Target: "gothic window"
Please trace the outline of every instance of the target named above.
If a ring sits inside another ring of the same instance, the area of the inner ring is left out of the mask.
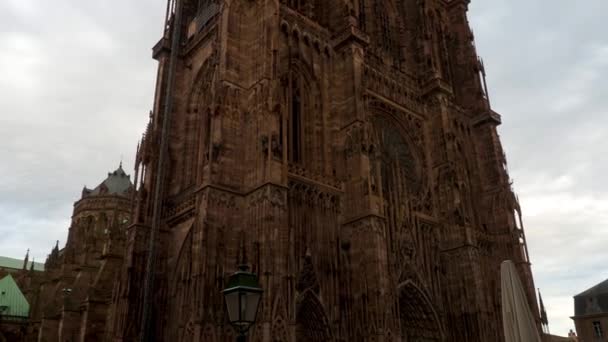
[[[373,120],[380,146],[380,161],[382,165],[382,173],[388,177],[383,177],[383,183],[387,182],[391,175],[399,175],[398,178],[402,177],[405,182],[402,186],[407,188],[408,192],[417,193],[420,187],[420,173],[417,166],[415,158],[408,144],[395,124],[382,117],[377,117]],[[388,183],[382,186],[389,187]]]
[[[204,133],[204,142],[205,142],[204,146],[206,150],[204,154],[204,163],[207,163],[209,160],[209,152],[211,144],[211,127],[212,123],[211,118],[211,112],[207,111],[205,120]]]
[[[367,30],[366,29],[366,25],[365,6],[365,0],[359,0],[359,28],[363,31]]]
[[[293,58],[289,70],[281,79],[283,90],[283,108],[285,112],[285,125],[283,133],[285,135],[287,158],[290,164],[306,164],[307,168],[320,170],[323,160],[324,143],[323,138],[324,127],[323,122],[323,114],[320,89],[316,80],[310,72],[311,67],[300,60]]]
[[[301,162],[302,156],[301,144],[302,140],[302,96],[300,83],[298,77],[293,76],[291,83],[290,106],[289,129],[289,160],[292,162],[297,163]]]
[[[449,56],[448,36],[446,32],[445,25],[446,19],[439,10],[434,13],[432,12],[427,13],[429,25],[428,29],[432,39],[430,40],[432,52],[431,61],[427,60],[428,66],[434,68],[446,81],[450,81],[451,77],[450,73]]]
[[[392,45],[389,19],[387,14],[385,10],[380,10],[381,29],[381,33],[382,43],[386,48],[390,48]]]
[[[306,15],[310,17],[312,17],[314,12],[314,7],[313,0],[283,0],[282,2],[288,3],[287,4],[287,5],[295,10],[299,11]]]
[[[439,53],[440,63],[442,75],[445,79],[449,81],[451,77],[450,74],[450,69],[448,56],[448,52],[447,39],[444,29],[440,26],[438,26],[437,34],[439,49]]]
[[[378,21],[377,28],[379,39],[379,46],[392,55],[395,50],[395,42],[393,38],[393,34],[391,22],[386,5],[381,3],[380,1],[376,1],[374,8],[376,17]]]
[[[599,321],[594,321],[593,324],[594,333],[594,337],[599,338],[603,338],[604,336],[603,331],[601,325]]]
[[[198,2],[197,7],[197,13],[200,14],[202,13],[205,16],[209,17],[213,12],[217,11],[218,7],[217,3],[213,0],[195,0]]]
[[[186,0],[183,5],[183,9],[186,22],[188,22],[196,20],[198,25],[204,25],[211,16],[217,12],[218,7],[214,0]]]

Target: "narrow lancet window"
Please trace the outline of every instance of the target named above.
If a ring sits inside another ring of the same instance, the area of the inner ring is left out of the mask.
[[[366,25],[365,8],[365,0],[359,0],[359,28],[363,31],[367,30],[366,29]]]
[[[379,45],[383,48],[388,52],[392,52],[393,44],[390,20],[386,9],[378,2],[374,6],[378,23],[377,28],[379,36]]]
[[[291,86],[291,106],[290,129],[290,161],[297,163],[301,161],[301,142],[302,134],[301,130],[302,110],[302,106],[300,86],[297,78],[293,78]]]

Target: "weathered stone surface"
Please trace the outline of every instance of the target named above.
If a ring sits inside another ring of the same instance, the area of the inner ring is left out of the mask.
[[[530,306],[537,308],[518,201],[512,191],[496,127],[502,119],[490,107],[466,15],[468,0],[323,0],[184,0],[180,43],[174,78],[168,159],[161,170],[158,165],[175,12],[168,15],[165,35],[154,49],[154,57],[159,60],[158,87],[149,125],[137,151],[133,223],[126,229],[125,247],[124,261],[81,267],[103,256],[98,248],[78,253],[67,247],[62,257],[77,260],[61,269],[47,291],[57,300],[65,283],[91,283],[95,279],[109,285],[107,270],[120,279],[112,285],[101,286],[102,292],[79,293],[80,321],[69,316],[72,303],[51,303],[41,326],[41,341],[53,341],[58,331],[79,331],[80,341],[135,341],[141,332],[142,297],[149,237],[155,200],[162,204],[160,235],[157,242],[151,328],[156,341],[234,341],[234,333],[227,323],[221,290],[244,256],[260,278],[265,291],[251,341],[418,341],[485,342],[502,340],[499,287],[499,264],[507,258],[516,261],[529,291]],[[163,178],[162,198],[154,198],[156,178]],[[70,235],[85,220],[88,215],[76,216]],[[106,310],[106,325],[99,325]],[[112,301],[106,299],[112,286]]]
[[[57,244],[46,261],[44,273],[31,278],[37,280],[32,290],[35,294],[31,302],[26,341],[54,342],[75,341],[105,341],[108,317],[113,313],[109,310],[112,300],[112,294],[121,269],[125,253],[125,233],[131,219],[131,199],[134,189],[129,176],[124,172],[121,165],[117,170],[109,173],[107,179],[94,189],[83,188],[82,197],[75,204],[66,244],[62,250]]]
[[[252,341],[496,341],[502,340],[499,294],[499,263],[506,258],[517,262],[530,292],[530,305],[535,306],[533,285],[517,201],[511,189],[496,128],[501,117],[491,110],[483,87],[482,74],[466,17],[467,1],[231,1],[184,1],[185,28],[176,68],[169,150],[170,160],[164,172],[162,236],[158,249],[153,325],[158,340],[227,341],[232,338],[219,292],[244,253],[266,289],[257,324],[251,334]],[[143,177],[136,208],[137,217],[129,243],[132,263],[124,268],[114,340],[130,340],[139,334],[140,288],[144,276],[145,246],[139,239],[146,236],[150,225],[162,123],[161,119],[170,54],[159,52],[159,86],[151,121],[138,153],[138,171]],[[166,39],[170,38],[171,14]]]

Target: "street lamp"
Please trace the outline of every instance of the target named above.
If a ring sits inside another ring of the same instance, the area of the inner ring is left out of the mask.
[[[228,313],[229,321],[239,335],[237,341],[246,341],[246,336],[249,329],[255,322],[259,304],[263,291],[259,284],[258,277],[254,274],[248,271],[248,265],[240,265],[238,271],[231,275],[229,279],[226,287],[222,292],[224,296]]]

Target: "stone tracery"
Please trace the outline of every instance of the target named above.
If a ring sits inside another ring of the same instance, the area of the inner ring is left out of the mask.
[[[484,278],[501,259],[520,255],[524,246],[522,223],[514,220],[503,154],[495,131],[496,115],[490,113],[491,120],[470,119],[488,114],[474,112],[489,105],[469,78],[475,52],[467,36],[466,2],[414,1],[345,0],[331,1],[306,0],[262,1],[233,0],[224,2],[188,1],[185,10],[194,15],[213,3],[218,19],[202,30],[188,28],[178,55],[173,123],[169,133],[171,158],[166,169],[157,170],[163,98],[158,98],[136,158],[139,178],[134,217],[127,234],[125,262],[113,298],[116,313],[111,333],[116,341],[134,340],[138,334],[141,299],[137,292],[144,274],[146,244],[153,208],[162,200],[162,242],[159,247],[157,305],[168,309],[154,317],[159,339],[227,341],[235,337],[226,322],[222,299],[217,294],[245,253],[267,292],[261,303],[259,324],[252,332],[252,341],[459,341],[458,336],[480,336],[475,342],[494,340],[486,333],[496,324],[494,316],[483,311],[485,298],[497,298],[496,287]],[[73,226],[73,236],[91,246],[89,255],[96,255],[96,220],[104,227],[113,219],[81,215]],[[163,71],[168,68],[167,33],[155,50]],[[166,177],[169,187],[161,199],[153,198],[156,177]],[[158,96],[162,96],[167,79],[160,71]],[[69,248],[64,253],[66,259],[86,258]],[[470,304],[471,317],[458,312],[461,303]],[[61,257],[57,249],[48,260],[53,267]]]

